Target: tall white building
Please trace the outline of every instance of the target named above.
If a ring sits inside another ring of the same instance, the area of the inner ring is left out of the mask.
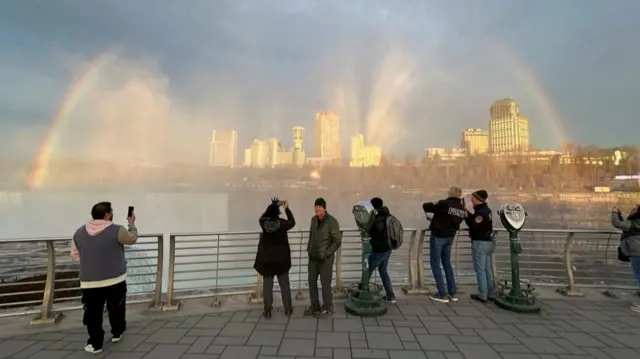
[[[382,154],[380,146],[367,146],[364,142],[364,136],[361,134],[351,137],[351,146],[350,167],[376,167],[380,165]]]
[[[306,159],[306,154],[303,148],[304,134],[304,127],[293,127],[293,149],[292,147],[293,155],[293,162],[292,160],[294,166],[301,167],[305,165]]]
[[[214,130],[212,134],[212,139],[210,143],[209,162],[209,166],[216,167],[220,167],[235,168],[237,161],[237,133],[235,130],[227,131],[220,131]]]
[[[495,154],[503,154],[529,151],[530,147],[529,126],[529,121],[520,111],[517,102],[511,98],[506,98],[495,101],[490,108],[490,119],[489,139],[491,152]]]
[[[316,114],[315,125],[315,150],[314,156],[329,161],[339,162],[341,158],[341,152],[339,130],[339,118],[337,114],[330,112],[319,112]]]

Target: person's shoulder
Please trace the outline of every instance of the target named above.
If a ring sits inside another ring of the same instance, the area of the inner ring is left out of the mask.
[[[74,236],[79,234],[83,232],[84,231],[86,231],[86,229],[85,225],[83,225],[79,227],[74,232]]]

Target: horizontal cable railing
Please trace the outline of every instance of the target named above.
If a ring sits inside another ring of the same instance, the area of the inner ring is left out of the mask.
[[[78,262],[70,257],[70,238],[46,238],[42,239],[24,239],[0,240],[0,317],[30,314],[39,314],[33,323],[48,322],[55,319],[52,313],[54,306],[56,311],[82,308]],[[151,303],[156,306],[162,307],[162,284],[163,249],[164,245],[163,236],[158,234],[145,234],[140,236],[135,247],[126,247],[128,295],[130,303]]]
[[[214,297],[214,305],[219,304],[221,296],[246,295],[250,301],[260,301],[262,297],[262,279],[253,268],[260,233],[253,232],[196,233],[174,233],[168,235],[168,242],[162,234],[141,235],[135,245],[126,247],[128,295],[128,303],[147,303],[155,310],[178,310],[182,299]],[[620,232],[613,230],[567,230],[523,229],[518,236],[524,250],[520,255],[520,274],[523,282],[541,286],[557,286],[563,295],[581,295],[578,286],[605,289],[605,295],[612,291],[638,288],[629,265],[617,260]],[[44,238],[40,239],[14,239],[0,241],[0,317],[30,314],[38,314],[31,324],[54,323],[62,311],[82,308],[78,263],[70,257],[70,238]],[[402,286],[407,294],[428,293],[434,281],[430,267],[429,234],[427,230],[405,229],[404,245],[393,253],[388,267],[393,284]],[[341,293],[360,280],[362,268],[361,236],[357,229],[344,229],[342,247],[336,253],[335,272],[332,284],[336,292]],[[289,231],[292,262],[289,279],[298,299],[303,298],[303,290],[308,288],[307,255],[308,231]],[[471,243],[468,239],[466,230],[460,230],[454,242],[451,257],[457,282],[461,284],[475,284],[475,277],[471,255]],[[493,257],[496,282],[510,278],[510,258],[508,232],[498,228],[495,232],[497,244]],[[372,281],[380,283],[375,275]]]

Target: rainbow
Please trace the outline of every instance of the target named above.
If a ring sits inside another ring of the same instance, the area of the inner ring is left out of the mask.
[[[47,177],[52,156],[55,149],[58,143],[61,131],[69,120],[69,116],[82,97],[82,95],[90,85],[96,79],[100,69],[107,60],[107,56],[101,55],[91,60],[86,67],[72,82],[64,96],[53,119],[49,130],[44,140],[39,147],[37,152],[35,161],[28,176],[27,183],[28,188],[32,190],[41,188]]]
[[[57,146],[61,131],[68,123],[70,115],[83,96],[97,78],[100,70],[109,59],[108,55],[103,54],[91,60],[87,65],[86,69],[79,74],[70,85],[53,119],[49,130],[37,153],[35,162],[28,176],[27,185],[29,189],[40,189],[46,181],[52,156]],[[552,100],[548,96],[544,88],[537,79],[534,73],[507,47],[499,43],[494,46],[510,68],[527,89],[533,93],[545,116],[542,120],[546,122],[557,142],[561,144],[569,138],[566,133],[562,119]]]
[[[567,134],[562,118],[553,101],[548,95],[546,90],[529,67],[515,54],[507,47],[499,43],[495,45],[497,51],[502,57],[518,79],[534,96],[536,101],[544,115],[543,120],[551,131],[556,142],[561,145],[571,139]]]

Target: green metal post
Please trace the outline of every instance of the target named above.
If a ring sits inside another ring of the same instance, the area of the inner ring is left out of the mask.
[[[511,297],[518,297],[522,296],[520,284],[519,261],[519,255],[521,252],[521,247],[518,236],[517,232],[514,231],[509,233],[510,253],[511,274],[512,282],[510,293]]]
[[[509,240],[511,272],[511,283],[510,287],[505,280],[505,282],[495,300],[496,305],[504,309],[520,313],[539,313],[541,309],[536,302],[535,297],[530,293],[534,290],[528,285],[527,289],[523,290],[520,283],[519,262],[519,256],[522,252],[521,245],[518,236],[518,230],[509,230]],[[509,289],[508,293],[505,292]]]
[[[356,223],[360,226],[361,232],[362,268],[361,281],[350,288],[345,306],[346,312],[353,315],[365,317],[379,316],[387,313],[387,308],[381,296],[382,286],[370,283],[369,265],[368,260],[372,250],[367,231],[367,224],[372,213],[368,213],[366,208],[360,204],[354,207],[353,213],[356,218]]]
[[[369,285],[370,279],[368,262],[368,258],[371,252],[371,245],[369,239],[363,239],[361,249],[362,247],[362,270],[360,290],[369,291]]]

